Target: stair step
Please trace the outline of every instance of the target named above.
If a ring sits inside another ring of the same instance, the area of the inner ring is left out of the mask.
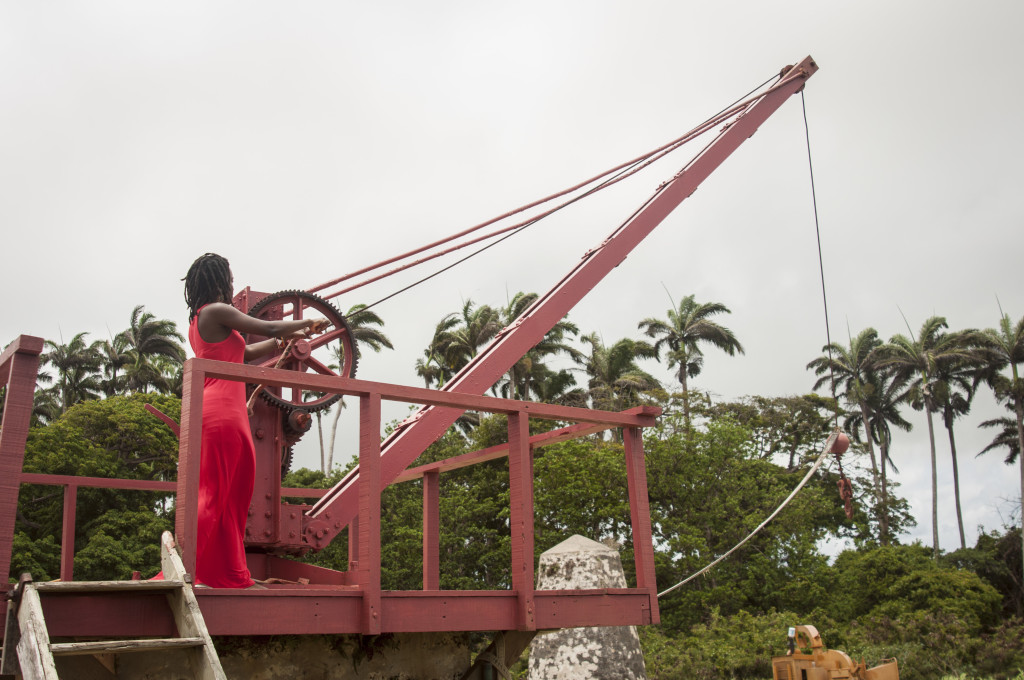
[[[51,655],[60,656],[87,655],[105,653],[124,653],[198,647],[205,645],[204,639],[200,637],[183,638],[120,640],[110,640],[68,643],[56,643],[50,645]]]
[[[126,591],[133,592],[178,590],[183,587],[183,583],[179,581],[171,581],[163,580],[161,581],[60,581],[33,583],[33,587],[40,593],[100,592]]]

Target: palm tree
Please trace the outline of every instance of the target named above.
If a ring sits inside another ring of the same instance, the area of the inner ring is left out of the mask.
[[[451,313],[444,316],[437,325],[430,343],[424,351],[424,359],[417,359],[415,367],[416,373],[424,379],[425,386],[429,388],[436,382],[440,389],[455,373],[448,361],[452,330],[459,324],[457,313]]]
[[[127,346],[124,334],[120,333],[107,340],[97,341],[92,344],[101,357],[103,375],[102,386],[104,395],[108,397],[113,396],[121,392],[125,385],[127,376],[118,374],[119,370],[124,369],[132,360],[132,356],[127,350]]]
[[[917,337],[913,338],[899,334],[892,337],[887,345],[880,348],[879,367],[892,369],[898,378],[909,380],[908,399],[912,405],[925,411],[929,435],[932,488],[933,557],[937,559],[939,555],[937,471],[933,414],[941,407],[941,399],[937,391],[942,389],[939,382],[946,365],[961,361],[970,361],[973,355],[962,334],[944,332],[948,325],[945,317],[933,316],[924,322]]]
[[[69,343],[61,344],[48,340],[44,341],[44,345],[48,350],[41,355],[42,362],[53,367],[56,372],[56,379],[52,388],[55,393],[55,401],[59,406],[59,413],[63,414],[74,404],[84,400],[98,399],[101,391],[100,379],[97,374],[101,361],[100,357],[95,347],[86,345],[85,337],[89,334],[84,332],[75,335]]]
[[[555,373],[544,363],[548,357],[559,354],[566,354],[575,362],[583,357],[580,351],[566,342],[568,336],[576,336],[580,331],[575,324],[563,319],[557,323],[545,334],[544,338],[511,367],[503,380],[494,386],[494,391],[504,397],[516,399],[528,399],[532,395],[542,400],[537,384],[539,380],[550,380]],[[501,321],[504,327],[510,326],[540,297],[535,293],[518,292],[501,312]],[[567,370],[557,372],[564,375],[561,382],[567,379],[574,381]],[[552,385],[547,385],[544,389],[548,389]]]
[[[1021,376],[1018,366],[1024,362],[1024,316],[1015,325],[1005,312],[1001,317],[998,329],[987,329],[979,334],[978,341],[986,364],[980,376],[991,387],[998,401],[1006,404],[1014,413],[1016,430],[1016,452],[1024,451],[1024,380]],[[1024,526],[1024,461],[1020,461],[1022,526]],[[1007,368],[1011,369],[1009,377],[1003,372]],[[1022,549],[1024,549],[1024,531],[1022,531]]]
[[[393,344],[380,328],[385,324],[381,317],[374,312],[369,310],[365,304],[357,304],[350,308],[346,316],[353,344],[357,352],[363,348],[369,348],[378,354],[383,348],[394,349]],[[322,433],[320,438],[322,450],[322,472],[329,475],[333,465],[334,449],[338,424],[341,412],[345,405],[343,397],[337,403],[330,434],[329,445],[326,452],[326,462],[324,454]],[[344,365],[344,345],[339,342],[332,349],[336,363],[330,367],[337,369]],[[320,423],[318,414],[318,429]]]
[[[670,368],[677,367],[677,377],[682,387],[684,425],[688,434],[690,430],[690,412],[688,378],[695,378],[702,371],[704,355],[700,345],[709,344],[722,350],[731,356],[745,353],[743,348],[731,330],[710,319],[715,315],[732,312],[722,303],[697,303],[693,294],[682,299],[677,308],[667,310],[668,321],[648,317],[637,325],[650,337],[658,338],[654,346],[654,358],[659,360],[662,347],[668,347],[668,364]]]
[[[463,305],[459,322],[450,332],[446,350],[446,360],[453,373],[465,366],[486,345],[493,339],[502,328],[500,312],[486,305],[474,309],[473,300],[467,300]]]
[[[583,353],[577,361],[588,376],[588,392],[593,408],[605,410],[620,411],[640,403],[642,395],[661,388],[658,380],[638,367],[635,361],[640,358],[655,358],[654,348],[646,342],[624,338],[609,346],[604,344],[596,332],[581,338],[583,342],[589,345],[589,354]]]
[[[954,494],[961,549],[966,549],[959,486],[958,461],[954,433],[954,423],[956,418],[969,413],[975,392],[978,361],[973,355],[969,360],[959,360],[940,364],[935,381],[936,386],[935,395],[937,403],[941,410],[950,445],[954,486]],[[970,343],[975,331],[961,331],[963,342]]]
[[[862,425],[866,434],[872,432],[869,400],[874,393],[876,379],[872,374],[879,347],[883,344],[874,328],[863,329],[856,337],[850,339],[848,348],[833,342],[822,348],[823,355],[811,361],[806,368],[813,369],[818,378],[813,389],[817,390],[834,380],[833,390],[838,389],[846,402],[859,410]],[[877,512],[881,512],[884,501],[881,489],[879,471],[872,436],[865,436],[870,461]],[[883,520],[879,515],[880,526]]]
[[[987,420],[980,423],[980,427],[991,428],[1001,428],[991,442],[976,455],[981,455],[990,451],[1006,448],[1007,452],[1004,462],[1009,465],[1016,463],[1020,452],[1020,445],[1018,435],[1016,418],[1005,416],[994,419]]]
[[[889,371],[867,371],[865,378],[868,384],[864,386],[864,392],[867,396],[867,422],[863,417],[863,411],[850,411],[843,427],[851,433],[854,438],[860,440],[860,429],[866,427],[868,447],[877,444],[879,448],[879,470],[881,507],[877,512],[879,527],[879,540],[882,546],[890,545],[888,478],[888,470],[898,473],[898,469],[891,457],[892,431],[891,424],[906,432],[912,431],[912,425],[902,417],[900,407],[906,400],[906,380],[901,380]]]
[[[162,387],[163,370],[152,361],[156,357],[165,357],[179,364],[185,360],[185,351],[181,344],[184,340],[173,321],[165,319],[157,319],[153,314],[144,311],[144,305],[137,305],[132,311],[129,328],[121,333],[126,350],[131,356],[130,362],[126,367],[130,387],[133,391],[144,392],[149,386]]]

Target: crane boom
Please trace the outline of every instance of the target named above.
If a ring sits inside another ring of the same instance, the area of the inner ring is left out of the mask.
[[[576,266],[546,294],[540,297],[455,376],[442,391],[481,395],[531,349],[595,286],[618,265],[736,149],[793,94],[801,90],[805,81],[819,69],[810,56],[798,64],[784,69],[778,82],[734,121],[685,168],[658,190],[655,196],[597,247],[587,252]],[[452,408],[425,406],[408,419],[382,443],[380,473],[381,489],[392,483],[404,469],[449,428],[464,411]],[[311,545],[321,547],[335,535],[358,515],[358,471],[356,467],[308,511],[304,519],[304,532]],[[330,522],[322,517],[334,517]]]

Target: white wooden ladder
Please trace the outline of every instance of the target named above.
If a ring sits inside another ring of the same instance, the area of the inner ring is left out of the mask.
[[[59,680],[54,656],[93,655],[107,666],[114,654],[179,649],[187,649],[192,673],[197,680],[227,680],[207,629],[191,585],[185,581],[185,570],[170,533],[164,532],[161,542],[161,561],[165,581],[35,582],[28,579],[19,584],[17,600],[8,603],[1,672],[30,680]],[[73,593],[148,593],[165,591],[180,637],[161,639],[137,639],[58,643],[51,643],[44,616],[40,593],[46,596]]]

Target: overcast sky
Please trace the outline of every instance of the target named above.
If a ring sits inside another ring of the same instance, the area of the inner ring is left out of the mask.
[[[1017,320],[1024,314],[1021,271],[1024,132],[1020,127],[1023,5],[1015,0],[970,3],[929,0],[834,2],[374,2],[11,2],[0,5],[0,221],[3,231],[0,277],[10,311],[0,319],[0,344],[22,333],[66,340],[85,330],[93,341],[124,329],[135,304],[186,327],[181,278],[196,255],[213,250],[231,259],[237,285],[267,291],[308,287],[468,226],[577,182],[678,136],[788,65],[812,54],[821,69],[807,84],[806,95],[833,339],[874,326],[884,338],[918,328],[932,313],[946,316],[952,328],[995,326],[1002,308]],[[709,355],[696,387],[724,398],[805,393],[815,380],[804,367],[826,344],[801,102],[795,96],[569,315],[572,322],[612,343],[688,294],[730,306],[729,324],[748,351],[741,358]],[[469,300],[498,306],[517,291],[545,292],[696,151],[694,147],[616,195],[541,224],[478,259],[378,307],[397,350],[363,358],[358,377],[419,385],[413,367],[439,318]],[[984,394],[958,429],[967,541],[1008,521],[1019,492],[1019,474],[996,453],[973,457],[993,435],[975,424],[1000,413]],[[907,410],[916,430],[895,440],[898,479],[921,524],[908,536],[930,544],[930,476],[924,415]],[[939,430],[942,548],[957,548],[948,444]],[[376,300],[412,279],[405,276],[337,300],[340,307]],[[303,449],[298,463],[317,467],[316,451]],[[646,367],[670,384],[669,369],[653,363]]]

